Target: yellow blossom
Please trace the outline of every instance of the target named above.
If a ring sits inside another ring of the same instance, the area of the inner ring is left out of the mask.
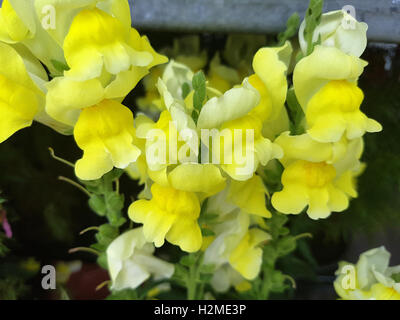
[[[312,54],[302,59],[295,67],[293,79],[296,96],[306,116],[308,134],[315,140],[322,142],[338,142],[344,134],[348,139],[360,138],[365,132],[377,132],[382,130],[381,125],[376,121],[368,117],[360,111],[360,106],[364,97],[362,91],[357,85],[357,81],[367,63],[359,58],[345,54],[337,48],[331,47],[316,46]]]
[[[262,230],[253,228],[249,230],[239,244],[231,254],[229,258],[229,261],[233,268],[241,274],[244,278],[248,280],[252,280],[256,278],[259,272],[262,261],[262,248],[258,246],[266,241],[271,239],[270,235]]]
[[[200,212],[200,203],[195,193],[177,190],[170,187],[164,187],[154,183],[151,188],[152,196],[152,200],[138,200],[131,204],[128,212],[129,216],[134,222],[143,223],[143,232],[147,241],[154,242],[155,246],[159,247],[163,245],[165,239],[173,244],[178,245],[183,251],[194,252],[200,250],[202,243],[202,237],[200,228],[197,222]]]
[[[340,177],[336,181],[337,175],[336,170],[333,165],[322,162],[312,162],[301,160],[297,160],[284,169],[281,180],[283,185],[283,190],[279,192],[274,193],[271,200],[274,208],[283,213],[288,214],[300,214],[308,204],[307,214],[313,219],[327,218],[332,211],[339,212],[346,210],[349,204],[349,196],[356,196],[351,174]]]
[[[132,144],[135,134],[134,122],[132,113],[128,108],[113,100],[105,100],[100,103],[91,107],[83,109],[75,126],[74,131],[74,136],[78,145],[84,152],[83,157],[76,163],[75,170],[77,177],[83,180],[93,180],[98,179],[115,167],[123,169],[136,160],[140,154],[140,149]]]

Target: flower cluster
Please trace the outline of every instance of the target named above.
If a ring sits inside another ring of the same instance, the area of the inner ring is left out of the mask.
[[[367,63],[359,58],[366,46],[366,25],[355,21],[355,30],[345,30],[340,24],[344,12],[324,14],[310,41],[305,41],[306,20],[301,26],[299,36],[302,53],[295,55],[290,40],[266,48],[264,37],[233,36],[229,38],[224,52],[214,54],[206,74],[201,71],[207,64],[207,53],[200,50],[199,38],[191,37],[175,41],[174,47],[165,50],[171,61],[151,47],[148,39],[132,28],[128,0],[72,0],[65,3],[57,0],[4,0],[0,13],[0,143],[36,120],[64,134],[72,134],[83,155],[74,165],[76,176],[82,181],[98,180],[116,168],[123,169],[145,189],[129,207],[128,215],[132,222],[141,225],[115,237],[105,250],[113,290],[137,287],[152,275],[157,279],[174,275],[174,265],[154,256],[154,251],[168,242],[189,253],[201,253],[201,263],[214,267],[210,283],[216,291],[225,291],[232,286],[244,291],[259,274],[263,260],[263,248],[272,238],[268,220],[274,214],[299,214],[305,210],[311,219],[327,218],[332,212],[342,212],[349,207],[349,199],[357,196],[356,179],[366,166],[360,161],[364,147],[363,136],[366,132],[377,132],[382,129],[379,123],[369,118],[359,109],[364,96],[357,83]],[[143,78],[146,95],[136,100],[141,112],[134,113],[121,102]],[[271,175],[281,175],[281,188],[276,190],[266,188]]]

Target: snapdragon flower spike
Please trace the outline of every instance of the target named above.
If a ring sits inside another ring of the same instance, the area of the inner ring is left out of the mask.
[[[137,228],[128,231],[116,238],[107,248],[107,260],[108,268],[112,282],[111,290],[135,289],[153,275],[156,280],[170,278],[174,272],[174,266],[171,264],[158,258],[153,255],[155,249],[152,243],[147,242],[143,234],[143,228]]]
[[[308,134],[315,140],[321,142],[338,142],[344,136],[349,139],[359,138],[366,132],[378,132],[382,130],[382,126],[376,121],[367,117],[360,109],[363,98],[363,93],[357,85],[357,81],[367,63],[359,58],[345,54],[337,48],[331,47],[316,46],[312,54],[302,59],[295,67],[293,78],[295,94],[306,116]]]
[[[200,203],[198,198],[195,193],[177,190],[170,187],[164,187],[154,183],[151,188],[152,200],[138,200],[131,204],[128,211],[130,219],[138,223],[143,223],[143,232],[147,241],[154,242],[156,247],[161,247],[164,243],[165,239],[171,243],[179,246],[183,251],[190,252],[196,252],[201,248],[202,242],[202,235],[197,220],[200,214]]]
[[[84,152],[82,159],[78,160],[75,167],[76,176],[83,180],[93,180],[101,178],[104,174],[110,171],[115,167],[124,169],[138,158],[141,152],[140,149],[133,144],[135,133],[133,114],[128,108],[113,100],[104,100],[98,104],[82,110],[74,129],[74,136],[78,145]]]

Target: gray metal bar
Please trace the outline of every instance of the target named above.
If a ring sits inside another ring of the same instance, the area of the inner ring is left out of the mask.
[[[293,13],[297,11],[302,18],[308,6],[309,0],[128,0],[131,4],[133,25],[141,29],[148,30],[195,32],[243,32],[266,33],[277,33],[285,29],[286,20]],[[324,12],[339,9],[346,5],[352,5],[356,10],[357,20],[366,22],[369,26],[368,37],[371,41],[400,42],[400,0],[325,0]]]
[[[129,0],[131,7],[133,26],[145,30],[192,32],[234,32],[267,33],[272,34],[277,33],[285,29],[286,20],[293,13],[297,11],[302,18],[308,6],[309,0]],[[325,0],[324,7],[324,12],[341,9],[344,5],[351,5],[355,7],[358,21],[365,21],[369,25],[368,36],[369,40],[376,41],[400,43],[400,0]]]

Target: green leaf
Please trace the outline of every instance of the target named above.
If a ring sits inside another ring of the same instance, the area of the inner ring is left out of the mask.
[[[397,283],[400,283],[400,271],[399,273],[394,274],[390,277]]]
[[[202,227],[201,232],[204,237],[211,236],[215,236],[215,231],[214,233],[211,229],[207,228],[203,228]]]
[[[290,127],[292,136],[293,135],[299,135],[305,132],[305,130],[303,122],[305,116],[303,110],[296,97],[295,92],[293,87],[288,90],[287,99],[287,101],[289,117],[291,121]]]
[[[290,230],[288,228],[284,227],[282,227],[279,231],[279,235],[285,236],[289,234],[290,232]]]
[[[281,46],[289,39],[295,36],[299,27],[300,23],[300,18],[298,14],[294,12],[289,18],[286,25],[287,27],[285,31],[278,34],[278,41],[279,41],[278,45]]]
[[[202,224],[207,224],[214,223],[219,217],[219,215],[217,214],[208,213],[206,214],[200,215],[199,223],[200,222]]]
[[[70,70],[69,66],[63,62],[56,60],[52,59],[50,60],[56,70],[62,73],[65,71],[66,71]]]
[[[105,216],[107,211],[107,209],[104,197],[100,195],[93,194],[90,198],[88,202],[90,208],[96,213],[101,216]]]
[[[185,99],[189,94],[191,90],[191,89],[189,84],[185,82],[182,86],[182,98]]]
[[[120,211],[123,209],[124,205],[124,196],[115,192],[110,192],[112,193],[108,193],[105,195],[105,199],[107,206],[107,210],[110,211]]]
[[[304,32],[304,37],[307,43],[307,55],[311,54],[312,53],[314,48],[313,37],[314,32],[316,28],[319,24],[321,19],[323,6],[323,0],[310,0],[309,6],[305,17],[306,24]]]
[[[98,265],[102,268],[107,270],[108,269],[107,256],[106,252],[103,252],[98,256],[97,261]]]
[[[194,109],[200,112],[201,108],[202,108],[204,101],[206,97],[206,78],[203,72],[199,71],[193,76],[192,83],[193,89],[195,90],[193,98],[193,101]]]
[[[279,256],[284,256],[290,253],[296,249],[296,240],[295,238],[291,236],[288,236],[281,239],[277,242],[277,252]]]
[[[109,181],[113,181],[119,178],[123,175],[124,171],[123,169],[115,168],[113,170],[108,173],[104,176],[104,179]]]
[[[99,227],[99,231],[95,236],[98,242],[103,245],[107,247],[114,239],[118,237],[119,233],[117,228],[108,224],[104,224]]]

